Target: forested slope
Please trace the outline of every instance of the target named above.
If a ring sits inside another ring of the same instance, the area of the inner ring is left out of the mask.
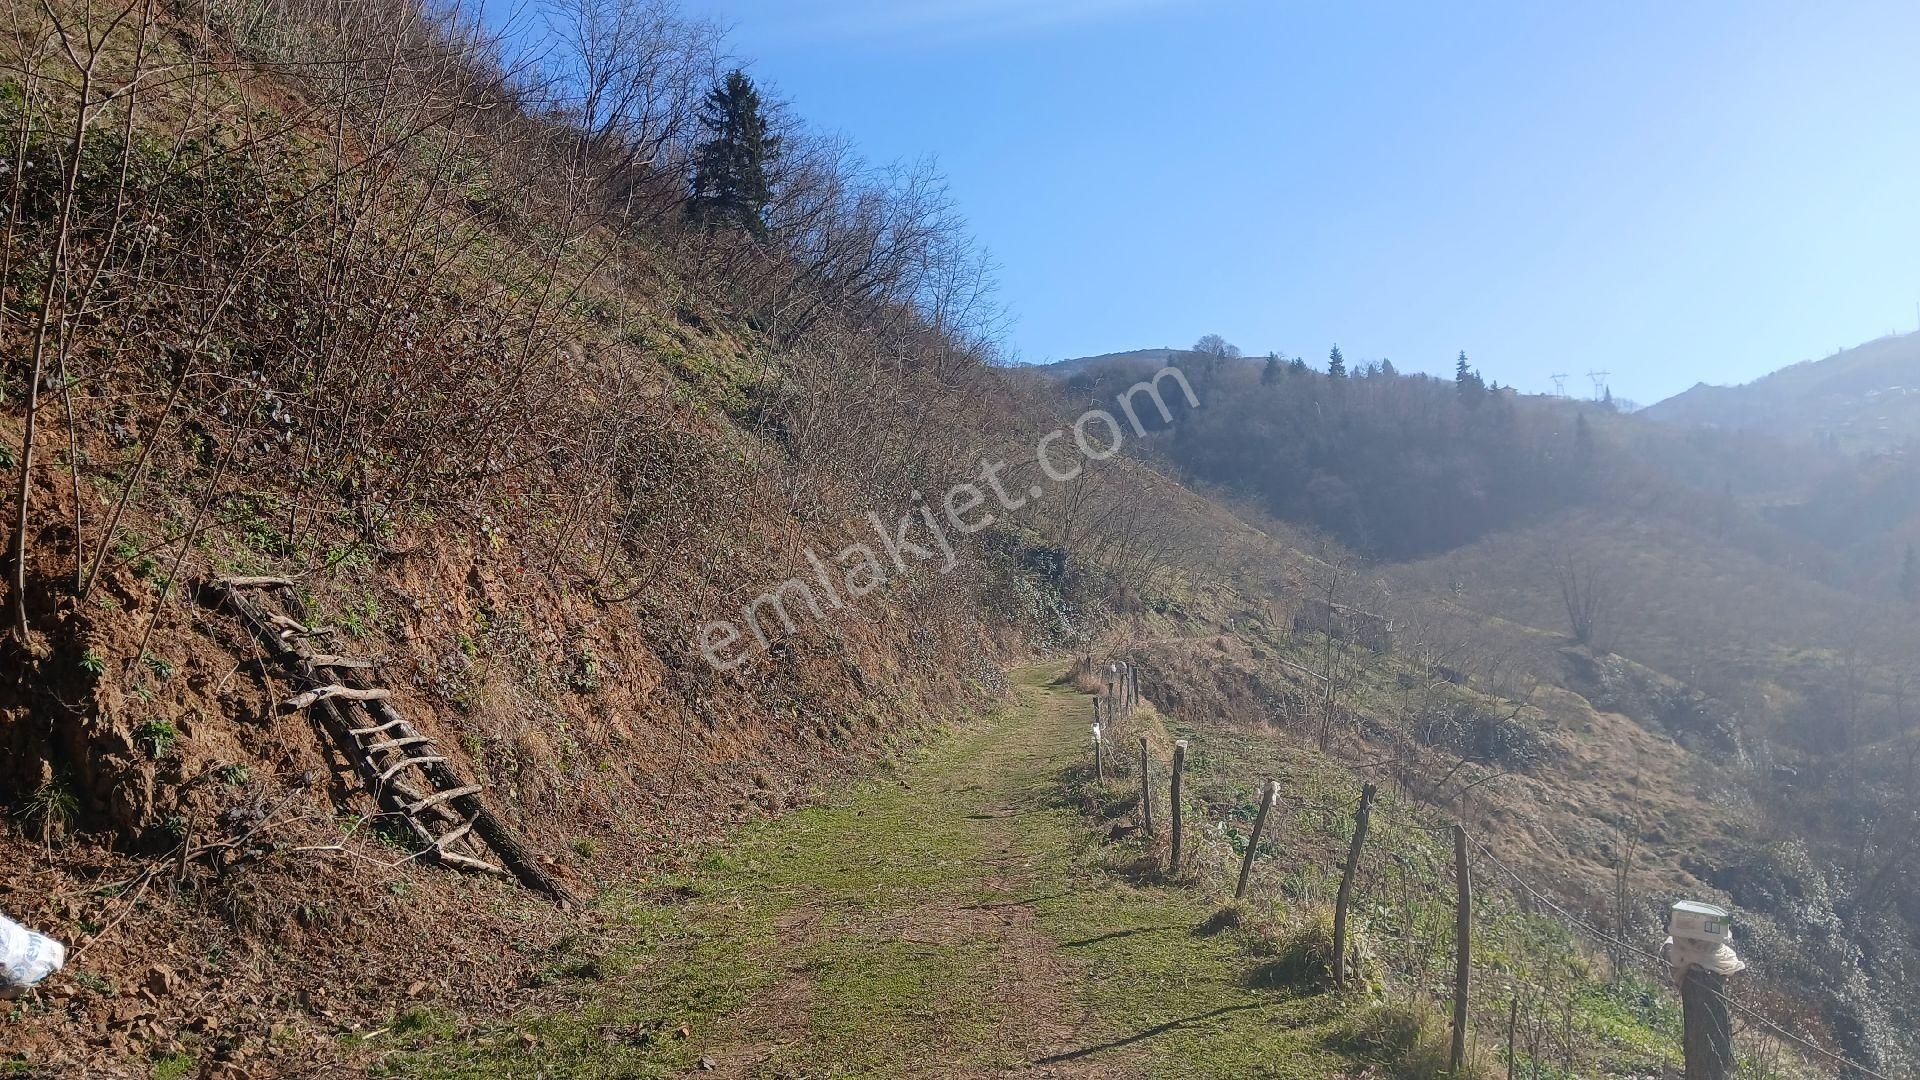
[[[1599,789],[1572,800],[1634,838],[1642,855],[1684,871],[1756,916],[1768,965],[1827,998],[1836,1035],[1859,1053],[1893,1061],[1912,1020],[1899,1005],[1914,977],[1912,901],[1920,882],[1913,824],[1920,793],[1912,767],[1920,737],[1909,699],[1910,658],[1920,643],[1913,558],[1900,545],[1912,531],[1904,457],[1801,453],[1767,433],[1681,430],[1591,402],[1522,397],[1484,382],[1462,357],[1452,383],[1372,364],[1325,373],[1298,360],[1245,358],[1214,338],[1179,356],[1213,407],[1181,415],[1144,452],[1164,468],[1220,494],[1289,545],[1323,552],[1280,591],[1298,608],[1334,601],[1391,619],[1419,658],[1521,706],[1515,717],[1553,718],[1562,691],[1672,743],[1696,776],[1645,785],[1623,765],[1637,758],[1623,742],[1582,765],[1606,775]],[[1121,354],[1070,370],[1058,393],[1068,402],[1115,400],[1139,367]],[[1870,980],[1851,986],[1819,958],[1837,940]],[[1678,836],[1668,796],[1694,803],[1691,839]],[[1622,812],[1607,804],[1624,789],[1639,792],[1643,806]],[[1348,550],[1374,556],[1342,572]],[[1738,810],[1725,816],[1706,805],[1728,798]],[[1338,664],[1308,656],[1304,666],[1325,672]],[[1297,530],[1328,537],[1316,550]],[[1552,759],[1525,772],[1556,773]],[[1615,861],[1618,849],[1586,857]]]

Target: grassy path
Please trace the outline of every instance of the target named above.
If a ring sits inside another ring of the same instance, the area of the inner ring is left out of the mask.
[[[1341,1010],[1335,999],[1250,988],[1256,963],[1236,934],[1196,934],[1213,909],[1188,890],[1130,882],[1108,866],[1116,847],[1062,797],[1064,773],[1085,758],[1087,698],[1052,682],[1058,669],[1035,667],[1017,673],[1018,706],[963,726],[880,778],[856,786],[829,803],[746,829],[684,880],[660,882],[608,902],[607,933],[555,955],[540,1006],[507,1024],[456,1033],[450,1018],[424,1014],[398,1018],[394,1032],[412,1048],[386,1056],[381,1068],[395,1076],[653,1077],[689,1074],[740,1077],[935,1076],[1342,1076],[1356,1064],[1326,1049],[1326,1035]]]

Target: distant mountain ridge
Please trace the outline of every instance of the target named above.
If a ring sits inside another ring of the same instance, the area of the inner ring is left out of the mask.
[[[1883,337],[1819,360],[1803,361],[1738,387],[1701,384],[1642,410],[1643,417],[1676,425],[1755,430],[1789,439],[1826,442],[1849,451],[1890,450],[1920,435],[1920,332]]]
[[[1183,357],[1197,355],[1189,350],[1166,347],[1130,350],[1072,358],[1042,365],[1036,365],[1034,369],[1056,378],[1065,379],[1111,363],[1150,363],[1163,366]]]

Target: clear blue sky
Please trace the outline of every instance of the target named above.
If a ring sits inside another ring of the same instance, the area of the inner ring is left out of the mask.
[[[876,162],[936,154],[965,215],[1002,265],[1003,298],[1017,317],[1008,343],[1027,362],[1191,341],[1215,331],[1249,351],[1323,356],[1336,340],[1352,362],[1389,357],[1404,370],[1444,371],[1463,347],[1490,379],[1545,391],[1549,374],[1611,370],[1614,393],[1648,403],[1700,381],[1733,382],[1916,324],[1920,276],[1920,5],[1908,0],[1861,3],[1280,3],[1253,0],[685,0],[733,27],[732,47],[813,125],[847,134]]]

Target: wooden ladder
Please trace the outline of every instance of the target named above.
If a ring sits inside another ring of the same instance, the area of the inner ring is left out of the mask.
[[[478,873],[511,876],[565,904],[574,900],[567,890],[549,875],[523,844],[481,801],[482,785],[463,781],[430,737],[422,734],[390,704],[391,692],[372,683],[373,662],[308,649],[308,643],[331,638],[332,628],[311,628],[289,591],[293,583],[285,578],[236,577],[212,583],[220,601],[233,610],[299,685],[299,692],[279,704],[284,711],[310,710],[321,721],[385,816],[403,826],[413,838],[422,857],[450,867]],[[269,610],[252,597],[278,595],[290,612]]]

